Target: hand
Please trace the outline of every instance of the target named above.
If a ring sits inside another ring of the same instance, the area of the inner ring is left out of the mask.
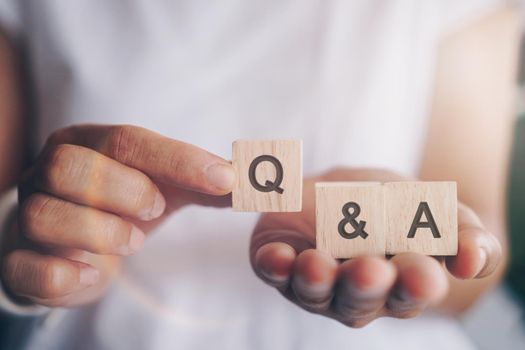
[[[315,249],[315,218],[314,183],[320,181],[398,181],[407,180],[395,174],[383,171],[338,169],[319,177],[306,180],[302,213],[273,213],[263,215],[255,229],[251,242],[250,255],[252,266],[256,274],[268,284],[278,289],[282,295],[303,309],[332,318],[351,327],[362,327],[377,318],[384,316],[407,318],[416,316],[429,306],[438,304],[447,294],[449,284],[447,274],[462,279],[483,278],[494,271],[502,255],[501,245],[494,235],[485,230],[476,214],[461,203],[458,210],[458,255],[443,260],[414,253],[399,254],[389,259],[367,256],[341,261],[336,260],[327,254]]]
[[[184,205],[192,203],[204,205],[225,206],[232,202],[227,195],[232,189],[235,174],[227,161],[194,146],[170,139],[141,128],[130,126],[99,126],[87,125],[62,129],[51,136],[36,162],[25,174],[19,188],[20,204],[18,223],[8,241],[8,253],[3,260],[1,272],[4,284],[12,294],[38,304],[50,306],[75,306],[93,301],[101,295],[110,278],[117,273],[121,257],[135,253],[142,247],[145,235],[170,213]]]

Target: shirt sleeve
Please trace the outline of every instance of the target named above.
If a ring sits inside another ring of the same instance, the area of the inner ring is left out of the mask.
[[[6,33],[10,37],[15,39],[19,38],[23,29],[22,20],[22,6],[23,0],[0,0],[0,29]]]

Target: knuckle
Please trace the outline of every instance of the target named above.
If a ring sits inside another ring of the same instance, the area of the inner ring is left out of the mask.
[[[166,166],[173,170],[173,174],[178,177],[180,182],[184,181],[185,176],[191,171],[191,167],[190,163],[186,161],[187,157],[191,155],[187,154],[185,156],[181,156],[186,151],[181,149],[181,153],[173,153],[165,160]]]
[[[366,310],[360,310],[356,308],[352,308],[354,309],[343,309],[336,312],[339,316],[340,317],[344,319],[358,319],[356,320],[368,319],[372,317],[377,314],[377,308],[370,309]]]
[[[67,274],[62,269],[58,261],[50,260],[37,263],[31,262],[32,254],[30,251],[16,250],[5,256],[2,263],[2,277],[6,284],[12,292],[18,295],[26,295],[30,294],[36,297],[47,298],[53,298],[61,296],[66,293],[67,281]]]
[[[150,205],[154,195],[155,191],[149,181],[139,177],[135,182],[131,188],[133,188],[133,193],[130,197],[130,204],[137,210],[141,210]]]
[[[49,145],[61,143],[61,142],[69,129],[70,128],[61,128],[52,132],[47,139],[47,144]]]
[[[2,279],[10,291],[16,295],[25,295],[28,284],[30,284],[32,279],[35,275],[29,268],[31,265],[27,263],[28,256],[28,252],[23,250],[15,250],[5,256],[2,262]]]
[[[366,326],[376,319],[376,315],[372,316],[360,317],[341,319],[339,320],[340,322],[348,327],[357,329],[362,328]]]
[[[321,314],[325,312],[329,309],[330,305],[330,300],[325,300],[327,301],[315,302],[308,302],[302,301],[301,304],[302,308],[311,313],[316,314]]]
[[[68,304],[67,299],[61,297],[57,298],[48,299],[36,298],[29,297],[29,298],[33,303],[41,305],[52,308],[65,307],[67,307]]]
[[[424,311],[425,307],[422,305],[409,304],[397,301],[389,300],[386,304],[386,312],[388,316],[401,319],[408,319],[413,318],[419,315]]]
[[[133,158],[136,153],[139,149],[136,145],[134,136],[138,128],[130,125],[118,125],[110,128],[106,143],[107,152],[110,157],[122,163],[126,164],[129,160]]]
[[[13,278],[14,278],[18,275],[17,270],[19,270],[20,259],[20,255],[16,250],[4,256],[1,270],[2,278],[7,284],[11,286],[13,282]]]
[[[108,252],[112,251],[113,247],[121,245],[127,241],[129,237],[129,230],[126,230],[120,219],[116,218],[109,218],[103,225],[102,231],[103,233],[101,239],[98,239],[96,243],[96,249],[101,252]]]
[[[42,226],[42,222],[47,218],[53,215],[55,205],[53,205],[51,198],[40,194],[31,195],[22,205],[19,214],[19,221],[20,227],[24,235],[25,235],[29,238],[36,238],[38,230]]]
[[[64,183],[69,179],[74,178],[79,175],[79,174],[82,169],[81,162],[78,161],[79,157],[75,146],[65,144],[61,144],[50,149],[46,156],[41,173],[41,179],[44,185],[48,188],[57,190],[63,187]]]
[[[421,314],[423,312],[419,310],[405,310],[403,311],[392,311],[391,314],[392,317],[400,319],[409,319],[414,318]]]

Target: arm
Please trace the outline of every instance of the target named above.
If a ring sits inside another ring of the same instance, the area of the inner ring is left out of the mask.
[[[17,73],[18,69],[16,64],[15,51],[5,35],[0,32],[0,193],[15,185],[18,177],[21,173],[23,164],[25,144],[24,144],[25,136],[23,132],[24,123],[23,122],[20,98],[20,86]]]
[[[21,103],[21,88],[19,79],[16,52],[12,44],[0,30],[0,200],[6,191],[14,186],[22,171],[26,146],[24,130],[25,125]],[[14,317],[9,313],[0,312],[0,328],[5,332],[0,339],[0,348],[17,348],[23,345],[32,329],[40,319],[35,317]],[[4,305],[3,302],[11,304],[9,300],[5,300],[1,297],[0,309],[11,310],[10,305]],[[2,230],[2,222],[0,222],[0,240],[4,238]],[[0,295],[5,296],[4,291],[0,289]],[[30,313],[33,308],[29,308],[24,310]],[[19,315],[25,315],[25,311]],[[3,242],[0,241],[0,248]]]
[[[487,289],[499,282],[504,272],[506,258],[505,201],[508,160],[514,113],[515,82],[517,75],[517,60],[520,35],[517,15],[505,8],[484,18],[475,24],[445,38],[440,49],[433,108],[427,144],[422,164],[420,177],[424,180],[448,179],[458,181],[458,197],[476,212],[487,229],[496,235],[503,247],[504,258],[494,273],[486,278],[477,280],[462,280],[451,278],[449,295],[441,306],[447,312],[456,313],[465,309]]]

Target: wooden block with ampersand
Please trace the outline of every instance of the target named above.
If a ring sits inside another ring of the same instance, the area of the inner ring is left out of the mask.
[[[385,249],[383,191],[381,183],[373,182],[325,182],[316,184],[316,243],[317,249],[327,252],[335,258],[349,258],[364,255],[385,255]]]

